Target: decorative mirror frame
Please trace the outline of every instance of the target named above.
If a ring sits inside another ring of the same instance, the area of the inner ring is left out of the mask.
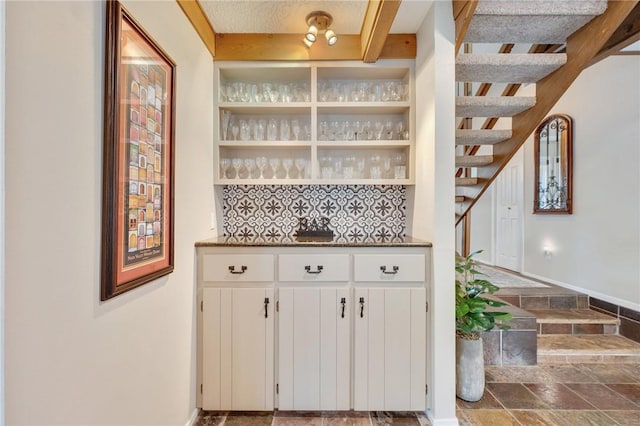
[[[534,197],[533,214],[572,214],[572,185],[573,169],[572,165],[573,121],[571,117],[565,114],[554,114],[546,118],[535,130],[534,160],[535,164]],[[548,162],[551,155],[554,159],[553,163]]]

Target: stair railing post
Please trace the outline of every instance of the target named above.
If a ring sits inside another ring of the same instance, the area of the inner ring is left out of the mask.
[[[470,222],[471,212],[467,210],[467,213],[463,216],[462,225],[463,234],[462,239],[462,256],[467,257],[470,252],[470,229],[471,225]]]

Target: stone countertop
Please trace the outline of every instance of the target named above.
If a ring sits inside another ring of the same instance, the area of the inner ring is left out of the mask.
[[[253,238],[231,237],[220,236],[195,242],[195,247],[214,247],[219,246],[242,247],[431,247],[432,243],[409,236],[398,238],[379,239],[371,238],[366,238],[362,241],[349,241],[341,239],[336,239],[329,241],[296,241],[295,237],[283,237],[277,240],[273,240],[267,241],[263,238]]]

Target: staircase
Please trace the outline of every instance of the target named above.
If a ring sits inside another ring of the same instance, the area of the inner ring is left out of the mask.
[[[455,136],[456,150],[456,226],[465,219],[473,206],[557,101],[580,73],[601,50],[638,2],[634,1],[577,0],[527,1],[454,1],[454,17],[456,21],[456,81],[466,87],[456,100],[456,115],[459,121]],[[535,96],[515,96],[522,84],[535,84]],[[502,45],[496,53],[486,53],[489,42]],[[484,118],[483,125],[473,122],[479,118]],[[466,52],[458,52],[464,42]],[[501,129],[494,129],[499,120]]]

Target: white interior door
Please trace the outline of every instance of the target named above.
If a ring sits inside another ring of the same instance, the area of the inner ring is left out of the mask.
[[[503,170],[496,180],[497,195],[496,200],[496,265],[514,271],[521,272],[522,266],[523,224],[523,160],[524,156],[522,147]]]

